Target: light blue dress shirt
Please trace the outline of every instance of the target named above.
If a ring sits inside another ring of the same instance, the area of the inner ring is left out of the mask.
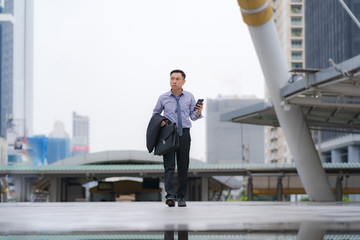
[[[178,124],[178,118],[176,110],[177,108],[177,102],[174,96],[170,90],[160,96],[154,109],[152,114],[161,114],[164,110],[164,116],[172,122]],[[203,116],[196,117],[197,110],[194,110],[196,103],[195,99],[192,93],[183,90],[180,96],[180,100],[179,101],[182,113],[182,124],[183,128],[191,128],[192,126],[190,119],[194,121],[198,119],[203,118]]]

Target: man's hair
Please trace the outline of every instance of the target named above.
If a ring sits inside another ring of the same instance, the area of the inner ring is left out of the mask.
[[[181,70],[177,69],[172,71],[171,70],[170,77],[171,75],[171,74],[176,73],[180,73],[182,76],[184,80],[186,78],[186,74]]]

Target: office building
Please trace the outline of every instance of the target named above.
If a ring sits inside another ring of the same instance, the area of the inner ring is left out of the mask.
[[[274,20],[275,22],[280,42],[285,55],[289,70],[294,69],[304,68],[305,64],[305,13],[305,3],[301,0],[293,0],[289,1],[277,0],[273,0],[272,3]],[[291,163],[293,160],[284,135],[281,128],[277,127],[265,127],[265,163]],[[268,93],[264,94],[268,97]]]
[[[0,59],[1,63],[0,68],[1,98],[0,102],[1,106],[0,119],[0,133],[1,137],[6,138],[9,144],[13,145],[17,137],[32,136],[33,114],[33,0],[2,0],[0,4]]]
[[[51,164],[57,161],[70,157],[70,140],[69,135],[65,130],[65,126],[62,122],[58,121],[56,122],[55,122],[53,131],[49,134],[47,152],[47,164]]]
[[[81,116],[76,114],[78,113],[74,112],[73,113],[73,126],[72,147],[72,156],[73,156],[81,154],[89,153],[89,118],[86,116]]]
[[[220,97],[216,99],[206,99],[206,163],[218,164],[229,163],[233,164],[248,163],[264,163],[264,127],[260,126],[227,122],[220,121],[220,115],[226,113],[237,110],[237,109],[258,103],[263,102],[263,100],[252,98],[224,97]]]
[[[23,138],[32,135],[33,121],[33,0],[2,0],[0,3],[0,137],[6,139],[8,146],[7,154],[9,159],[8,164],[13,163],[22,158],[22,154],[20,149],[15,149],[15,145],[19,138]]]
[[[64,123],[63,123],[60,121],[56,121],[54,125],[53,131],[49,134],[49,138],[69,138],[69,134],[65,131],[65,127]]]
[[[306,68],[318,69],[331,67],[328,60],[331,58],[336,63],[342,62],[360,54],[360,29],[355,23],[340,3],[336,0],[306,0],[307,9],[306,14]],[[326,131],[320,132],[316,135],[316,145],[321,155],[322,162],[331,162],[335,163],[344,162],[360,162],[360,135],[345,133],[341,131],[330,132]],[[360,0],[344,0],[345,3],[358,20],[360,18]]]
[[[305,12],[306,22],[306,68],[326,68],[330,67],[328,60],[332,58],[335,63],[338,63],[344,61],[360,54],[360,30],[343,7],[338,0],[306,0],[307,11]],[[358,20],[360,18],[360,0],[343,0]]]
[[[65,159],[70,157],[70,139],[68,138],[48,138],[47,157],[47,164],[51,164],[60,160]]]
[[[277,0],[273,0],[272,3],[274,14],[273,14],[280,42],[286,58],[288,65],[289,69],[304,68],[305,64],[305,33],[304,29],[305,23],[304,19],[305,15],[305,5],[303,0],[293,0],[289,1]]]
[[[0,68],[0,82],[1,94],[0,103],[1,107],[0,118],[0,131],[1,137],[6,138],[6,133],[7,129],[11,127],[14,123],[13,122],[13,77],[14,69],[13,65],[14,59],[14,17],[14,5],[13,0],[1,1],[0,12],[1,19],[0,24],[0,59],[1,63]]]

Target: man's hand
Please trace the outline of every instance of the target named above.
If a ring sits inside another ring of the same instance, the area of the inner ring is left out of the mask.
[[[168,120],[163,120],[161,123],[161,127],[164,127],[166,124]]]
[[[195,110],[196,108],[197,114],[196,112],[196,117],[199,117],[201,114],[203,107],[204,102],[203,104],[202,102],[200,106],[200,104],[196,105]]]

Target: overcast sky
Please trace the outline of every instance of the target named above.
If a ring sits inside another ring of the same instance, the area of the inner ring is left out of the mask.
[[[90,118],[90,152],[112,150],[146,150],[145,136],[147,125],[159,95],[169,90],[169,72],[174,69],[183,69],[187,75],[184,89],[193,93],[196,98],[216,98],[220,95],[254,95],[263,99],[264,91],[263,77],[247,27],[242,20],[240,10],[236,0],[113,0],[35,0],[34,41],[34,133],[47,135],[51,132],[56,121],[64,122],[67,133],[72,134],[72,111]],[[205,161],[205,129],[206,119],[193,122],[191,157]],[[203,112],[206,118],[206,101]]]

